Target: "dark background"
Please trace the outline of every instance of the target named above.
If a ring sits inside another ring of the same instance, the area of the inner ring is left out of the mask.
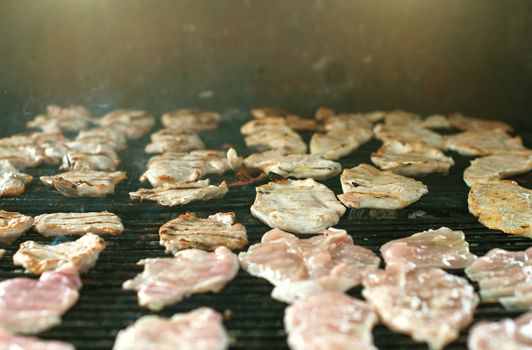
[[[74,1],[70,0],[12,1],[0,1],[0,103],[5,117],[13,118],[22,114],[27,119],[50,102],[86,104],[96,115],[113,108],[130,106],[148,109],[156,114],[183,106],[245,111],[252,106],[280,106],[308,115],[318,106],[327,105],[346,111],[403,108],[424,113],[460,111],[478,116],[509,120],[528,127],[532,122],[532,1],[469,0],[403,0],[383,1],[323,0],[281,0],[259,1],[248,0],[118,1]]]

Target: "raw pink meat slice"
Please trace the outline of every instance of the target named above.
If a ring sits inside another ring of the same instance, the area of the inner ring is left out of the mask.
[[[6,280],[0,283],[0,329],[11,332],[29,334],[35,334],[46,330],[60,323],[62,315],[75,304],[79,296],[78,291],[81,287],[81,283],[77,269],[71,265],[65,265],[55,270],[43,273],[39,280],[24,278],[17,278]]]
[[[439,229],[420,232],[405,238],[395,240],[388,242],[381,247],[381,253],[388,266],[398,266],[410,269],[421,267],[434,267],[456,269],[464,268],[470,265],[477,257],[469,252],[469,245],[465,240],[465,234],[461,231],[454,231],[446,227],[442,227]]]
[[[285,328],[288,334],[288,346],[294,350],[319,350],[326,349],[339,350],[343,349],[370,350],[377,350],[373,344],[372,329],[377,322],[377,317],[365,302],[348,296],[340,292],[334,291],[326,291],[310,294],[296,301],[286,309],[284,320]]]
[[[532,247],[524,251],[520,251],[512,252],[497,248],[491,250],[484,256],[478,259],[466,269],[466,273],[471,280],[478,282],[480,289],[480,294],[484,302],[493,302],[500,301],[507,309],[528,309],[532,308]]]
[[[273,298],[281,301],[290,302],[299,297],[310,292],[324,289],[345,291],[361,283],[364,272],[378,268],[380,259],[369,250],[360,246],[354,245],[353,240],[346,231],[330,228],[323,234],[307,239],[298,239],[295,235],[276,229],[267,232],[262,238],[261,242],[250,247],[247,252],[240,253],[239,257],[241,265],[246,271],[252,275],[266,279],[276,287],[272,293]]]
[[[201,350],[220,350],[227,349],[229,345],[229,338],[222,324],[222,318],[220,314],[210,308],[202,307],[187,313],[177,314],[170,318],[164,318],[154,315],[145,316],[139,319],[132,325],[118,333],[113,350],[145,350],[149,349],[166,350],[188,349]]]
[[[414,340],[428,343],[431,350],[439,350],[457,338],[461,329],[465,327],[472,321],[474,312],[478,304],[478,297],[466,279],[455,276],[437,268],[420,268],[406,272],[400,269],[391,269],[368,272],[363,281],[364,288],[363,295],[377,313],[384,324],[394,331],[411,335]]]
[[[75,350],[74,346],[70,344],[58,341],[42,340],[34,337],[20,336],[13,335],[2,331],[0,331],[0,350]]]
[[[218,248],[213,252],[208,252],[196,249],[183,250],[176,253],[174,258],[156,258],[140,260],[139,264],[145,266],[144,271],[132,279],[124,282],[123,288],[127,290],[137,290],[139,304],[155,311],[161,310],[164,306],[176,303],[193,294],[209,292],[218,292],[224,287],[226,283],[235,277],[239,268],[237,256],[224,246]]]
[[[504,319],[498,322],[480,322],[474,325],[469,334],[468,343],[468,349],[473,350],[532,350],[532,312],[528,312],[515,320],[509,319]]]

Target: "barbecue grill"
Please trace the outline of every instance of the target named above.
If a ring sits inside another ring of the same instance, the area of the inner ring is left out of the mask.
[[[277,106],[305,114],[322,104],[347,112],[402,107],[422,113],[459,111],[502,119],[515,127],[527,147],[532,147],[531,55],[532,9],[530,2],[462,1],[431,2],[412,0],[381,2],[336,1],[308,3],[302,0],[262,2],[244,1],[188,1],[74,2],[73,1],[7,2],[0,3],[0,42],[10,52],[0,55],[0,113],[4,119],[0,138],[24,131],[24,124],[49,103],[84,103],[96,115],[121,107],[141,107],[157,116],[179,107],[197,106],[221,111],[224,120],[218,130],[199,134],[209,148],[218,149],[230,143],[242,155],[249,154],[238,127],[251,117],[247,110],[253,106]],[[121,284],[142,270],[135,263],[144,258],[166,256],[158,241],[158,228],[165,222],[189,210],[203,217],[220,211],[235,211],[238,221],[246,226],[250,243],[256,243],[268,228],[249,213],[255,196],[255,185],[231,188],[226,198],[171,208],[129,200],[128,192],[148,186],[137,181],[150,157],[142,151],[150,135],[128,144],[118,169],[127,171],[128,179],[116,187],[115,194],[104,198],[65,198],[34,179],[22,197],[0,198],[0,209],[34,215],[63,211],[111,211],[121,217],[126,230],[118,237],[104,237],[107,245],[94,268],[82,276],[83,284],[79,301],[63,318],[62,324],[39,336],[70,342],[80,349],[111,349],[116,333],[150,311],[137,305],[136,292],[121,290]],[[456,163],[447,176],[431,175],[423,179],[430,192],[408,208],[394,211],[349,209],[336,227],[346,229],[357,243],[379,254],[379,247],[388,241],[442,226],[464,231],[473,253],[481,256],[494,247],[521,251],[531,246],[531,240],[486,229],[467,211],[467,187],[461,177],[471,158],[452,154]],[[164,317],[206,305],[228,315],[224,324],[233,340],[231,349],[287,349],[283,325],[284,305],[270,298],[271,284],[242,272],[219,293],[195,295],[158,313]],[[373,332],[378,349],[424,349],[428,348],[379,324]],[[0,280],[27,275],[11,261],[18,244],[29,239],[50,245],[50,240],[30,231],[13,244],[0,246],[8,251],[0,261]],[[519,316],[520,312],[509,312],[497,304],[480,303],[473,322]],[[340,161],[344,168],[370,162],[370,153],[381,145],[374,139]],[[43,166],[25,171],[35,177],[58,173],[57,166]],[[465,349],[468,329],[445,349]],[[338,177],[322,182],[338,194],[342,192]],[[532,187],[531,173],[512,178],[523,186]],[[214,183],[234,177],[230,174],[209,177]],[[361,298],[360,287],[348,293]],[[308,142],[311,134],[303,131],[304,140]],[[449,271],[462,276],[463,271]]]

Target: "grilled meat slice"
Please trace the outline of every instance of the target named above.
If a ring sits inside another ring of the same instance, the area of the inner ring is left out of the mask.
[[[252,115],[257,119],[274,118],[281,118],[285,120],[287,125],[294,130],[318,130],[322,129],[322,126],[314,120],[306,118],[300,116],[286,111],[281,109],[271,108],[255,108],[251,110]]]
[[[21,244],[19,250],[14,254],[13,259],[14,264],[24,267],[26,271],[38,275],[50,270],[53,270],[61,266],[68,264],[74,265],[80,273],[87,272],[95,265],[100,253],[105,247],[105,241],[94,233],[88,233],[75,241],[63,243],[55,245],[42,245],[33,241],[27,241]]]
[[[448,117],[442,115],[434,114],[436,115],[431,115],[426,117],[421,124],[422,128],[433,129],[451,129],[452,127]]]
[[[99,127],[81,131],[76,137],[76,141],[83,143],[103,144],[108,145],[118,150],[122,150],[126,148],[127,144],[127,140],[126,136],[120,129],[116,129],[111,127]]]
[[[30,137],[34,143],[41,151],[43,157],[43,161],[48,164],[59,164],[63,158],[67,151],[66,143],[71,141],[64,136],[62,132],[58,131],[59,132],[36,132],[32,133]]]
[[[288,127],[282,128],[266,129],[256,132],[245,137],[245,142],[248,147],[254,148],[260,151],[273,150],[278,150],[290,154],[299,154],[306,153],[307,149],[306,145],[298,134]]]
[[[441,149],[445,148],[444,140],[442,136],[428,129],[421,127],[420,124],[416,126],[411,124],[405,125],[400,125],[378,124],[374,129],[375,137],[383,142],[396,141],[403,143],[416,142],[422,142],[429,146]]]
[[[468,349],[473,350],[528,350],[532,349],[532,318],[532,312],[528,312],[514,320],[512,319],[506,319],[496,322],[483,321],[475,324],[469,332],[468,343]]]
[[[75,347],[72,345],[64,342],[48,340],[42,340],[37,338],[24,336],[16,336],[0,330],[0,349],[5,350],[75,350]]]
[[[378,350],[373,344],[372,329],[378,321],[376,316],[365,302],[335,291],[326,291],[311,294],[302,299],[297,300],[285,310],[284,323],[285,329],[288,334],[288,344],[291,350],[343,349],[372,350]]]
[[[103,127],[110,127],[124,134],[129,139],[138,139],[145,135],[155,124],[155,118],[146,112],[141,110],[125,109],[119,109],[108,113],[96,122]]]
[[[47,114],[37,116],[31,121],[27,123],[27,128],[38,128],[45,132],[57,132],[62,130],[69,131],[78,131],[87,128],[93,121],[91,114],[84,106],[75,105],[63,108],[56,105],[49,105],[47,108]]]
[[[383,116],[384,122],[387,126],[407,126],[407,125],[411,126],[413,125],[418,126],[422,124],[423,120],[421,116],[413,112],[402,110],[392,110],[390,111],[385,111]]]
[[[505,307],[509,309],[532,309],[532,248],[522,251],[518,251],[512,252],[497,248],[491,250],[484,256],[479,258],[464,271],[471,280],[478,282],[480,289],[480,294],[484,302],[494,302],[499,301]]]
[[[365,114],[352,114],[342,113],[344,114],[339,114],[325,118],[324,122],[325,124],[325,129],[328,131],[351,131],[359,129],[368,130],[368,141],[373,135],[371,129],[373,128],[373,124],[368,118]]]
[[[259,169],[268,174],[271,172],[284,177],[307,178],[313,178],[317,180],[324,180],[338,175],[341,171],[341,165],[336,162],[324,159],[316,155],[302,154],[295,154],[287,155],[279,151],[268,151],[261,153],[253,154],[245,159],[244,164],[245,168],[252,168]]]
[[[509,176],[516,175],[528,172],[532,170],[532,152],[527,153],[502,153],[475,159],[471,161],[471,165],[464,171],[464,180],[469,187],[473,186],[474,183],[483,183],[504,178]]]
[[[470,253],[468,244],[462,231],[454,231],[446,227],[442,227],[436,230],[431,230],[420,232],[405,238],[390,241],[383,245],[380,249],[387,266],[397,266],[407,270],[415,268],[437,267],[451,269],[461,269],[466,267],[475,261],[476,256]]]
[[[77,269],[70,265],[65,265],[53,271],[49,271],[42,274],[39,280],[24,278],[14,278],[0,282],[0,329],[10,332],[28,334],[37,334],[60,324],[62,315],[75,304],[79,296],[78,291],[81,287],[81,283]]]
[[[206,148],[204,144],[195,132],[178,129],[170,129],[162,129],[151,135],[151,143],[145,147],[145,152],[150,154],[172,152],[187,152],[193,150],[198,150]]]
[[[115,171],[121,160],[117,157],[113,157],[103,153],[85,153],[74,151],[68,151],[63,158],[63,162],[60,168],[61,170],[72,171],[92,170],[95,171],[105,171],[110,172]]]
[[[321,290],[329,290],[346,291],[360,283],[365,272],[378,268],[380,259],[369,250],[354,244],[352,239],[345,230],[330,228],[320,235],[307,239],[299,239],[293,235],[278,229],[271,230],[262,236],[261,243],[252,245],[247,252],[239,253],[239,258],[242,268],[252,275],[266,279],[276,287],[271,296],[280,301],[290,302],[309,293]]]
[[[478,297],[467,280],[447,273],[441,269],[433,268],[421,268],[406,272],[399,269],[392,269],[373,271],[367,273],[363,281],[364,287],[362,294],[379,316],[382,322],[393,331],[410,335],[416,341],[428,343],[430,349],[435,350],[443,349],[447,344],[458,338],[460,330],[466,327],[472,321],[474,312],[478,304]]]
[[[199,218],[193,213],[182,214],[166,223],[159,228],[160,244],[165,247],[167,253],[175,254],[180,250],[192,248],[201,249],[210,251],[222,246],[232,250],[240,250],[246,245],[248,241],[245,227],[241,224],[235,222],[235,213],[231,212],[221,212],[205,218]]]
[[[228,249],[224,247],[218,247],[213,253],[195,249],[184,250],[177,253],[174,258],[157,258],[141,260],[139,264],[144,266],[144,271],[133,279],[124,282],[123,288],[127,290],[137,290],[139,304],[157,312],[166,306],[179,302],[184,298],[197,293],[218,292],[231,280],[236,276],[239,268],[237,257]]]
[[[114,191],[115,185],[126,179],[125,172],[104,172],[89,170],[82,171],[72,171],[50,176],[41,176],[40,179],[45,185],[52,187],[61,194],[68,197],[104,197],[115,192]]]
[[[494,180],[487,183],[477,183],[473,185],[469,193],[468,200],[468,204],[470,213],[477,217],[480,223],[491,229],[501,230],[506,233],[521,235],[532,238],[532,190],[519,186],[516,182],[508,180]]]
[[[161,155],[153,156],[148,163],[148,169],[140,178],[141,182],[149,181],[153,187],[158,187],[167,184],[173,184],[185,181],[194,181],[208,174],[215,174],[220,175],[229,170],[229,166],[226,155],[223,151],[203,150],[197,150],[189,153],[166,153]]]
[[[507,132],[512,132],[513,128],[509,125],[503,122],[499,121],[482,119],[470,117],[465,116],[459,113],[454,113],[449,116],[449,122],[454,128],[466,131],[487,131],[497,129]]]
[[[252,120],[246,123],[240,128],[240,132],[245,136],[251,135],[267,130],[283,130],[287,128],[290,129],[287,124],[285,119],[281,118],[271,117],[265,118]]]
[[[164,114],[161,118],[162,123],[166,128],[190,131],[209,131],[217,129],[219,124],[221,121],[221,115],[217,112],[198,110],[200,109],[181,109]]]
[[[34,145],[28,145],[30,146],[16,147],[0,147],[0,161],[7,161],[13,166],[19,169],[22,168],[35,167],[39,165],[44,161],[44,157],[40,148]]]
[[[256,196],[255,201],[251,208],[251,213],[270,227],[297,233],[319,233],[336,224],[344,213],[346,209],[337,199],[333,191],[312,179],[296,180],[283,179],[256,187]]]
[[[466,131],[458,134],[446,136],[445,139],[445,143],[447,148],[465,156],[482,156],[503,153],[521,153],[530,153],[531,151],[525,148],[520,137],[512,137],[504,131],[500,129],[489,129],[491,130],[475,131]]]
[[[83,235],[87,233],[102,234],[118,235],[122,233],[124,228],[120,218],[116,215],[106,211],[101,212],[71,213],[61,213],[43,214],[35,217],[33,224],[35,230],[45,237],[67,235]]]
[[[138,350],[157,349],[161,350],[178,349],[203,350],[226,350],[229,346],[229,338],[222,324],[222,316],[212,309],[206,307],[202,307],[186,313],[175,314],[170,318],[165,318],[154,315],[143,316],[134,323],[118,333],[113,350]]]
[[[453,159],[446,156],[439,148],[430,147],[421,142],[405,143],[394,141],[384,143],[376,152],[371,153],[371,161],[375,164],[382,170],[389,170],[401,175],[408,176],[421,176],[433,173],[441,173],[446,174],[454,163]]]
[[[18,212],[11,212],[0,210],[0,243],[12,243],[28,230],[30,229],[32,225],[34,220],[31,216],[27,216],[22,214]]]
[[[33,180],[33,176],[23,173],[19,172],[9,161],[5,160],[0,160],[0,197],[5,196],[18,196],[22,195],[25,191],[25,186]]]
[[[178,183],[150,189],[139,189],[138,191],[129,193],[131,199],[139,200],[143,201],[144,200],[154,201],[163,206],[169,206],[184,205],[197,200],[207,201],[206,200],[223,198],[229,191],[228,186],[224,180],[219,186],[211,185],[209,179],[203,180]]]
[[[330,131],[326,133],[315,133],[312,137],[309,145],[311,154],[319,156],[326,159],[335,160],[350,154],[362,144],[371,138],[372,133],[370,129],[357,129],[353,130],[340,130]]]
[[[354,208],[401,209],[415,202],[424,195],[428,193],[428,188],[421,182],[410,178],[395,174],[390,171],[381,171],[367,164],[362,164],[358,166],[350,169],[345,169],[340,177],[344,194],[337,196],[346,207]]]

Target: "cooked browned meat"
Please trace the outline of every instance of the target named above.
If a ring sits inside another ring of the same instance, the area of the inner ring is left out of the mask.
[[[108,113],[97,121],[102,127],[111,127],[116,130],[123,133],[128,139],[138,139],[145,135],[155,124],[155,118],[146,112],[141,110],[123,109],[119,109]]]
[[[313,178],[317,180],[324,180],[338,175],[341,171],[341,165],[336,162],[324,159],[316,155],[302,154],[295,154],[287,155],[279,151],[267,151],[265,152],[251,155],[244,160],[244,166],[247,168],[259,169],[266,173],[272,172],[284,177],[307,178]]]
[[[512,319],[506,319],[496,322],[481,321],[475,324],[469,332],[468,343],[468,350],[528,350],[532,349],[532,312],[528,312],[514,320]]]
[[[485,130],[487,131],[497,129],[508,132],[512,132],[513,128],[509,125],[503,122],[499,121],[482,119],[470,117],[465,116],[459,113],[454,113],[449,116],[449,121],[452,126],[458,129],[468,131],[481,131]]]
[[[336,111],[330,108],[326,107],[320,107],[315,111],[314,118],[315,120],[321,121],[325,120],[335,115],[336,115]]]
[[[208,174],[215,174],[220,175],[229,170],[229,166],[226,154],[222,151],[204,150],[197,150],[189,153],[167,153],[150,158],[147,171],[140,178],[141,182],[149,181],[153,187],[158,187],[167,184],[173,184],[184,181],[194,181]]]
[[[423,142],[429,146],[441,149],[445,148],[444,140],[442,136],[426,128],[419,126],[423,123],[417,124],[408,124],[404,125],[394,124],[378,124],[374,129],[375,137],[383,142],[396,141],[403,143],[416,142]]]
[[[63,108],[56,105],[49,105],[47,108],[47,114],[37,116],[31,121],[27,123],[27,128],[38,128],[46,132],[57,132],[61,130],[72,131],[78,131],[87,128],[93,121],[91,114],[84,106],[72,106]]]
[[[62,160],[67,151],[66,143],[71,141],[67,138],[60,132],[36,132],[31,134],[31,137],[35,145],[42,150],[42,155],[44,158],[44,162],[48,164],[59,164]]]
[[[431,115],[426,117],[421,124],[422,127],[430,129],[448,129],[452,128],[452,126],[447,116],[442,115],[434,114],[436,115]]]
[[[489,129],[491,130],[473,131],[468,131],[445,137],[445,143],[448,149],[457,152],[462,155],[467,156],[482,156],[500,153],[519,153],[517,152],[529,153],[530,151],[523,146],[522,141],[520,137],[512,137],[504,131],[500,129]]]
[[[532,190],[519,186],[516,182],[507,180],[494,180],[487,183],[477,183],[473,185],[469,193],[468,200],[469,210],[474,216],[478,218],[479,222],[490,229],[500,230],[506,233],[522,235],[526,237],[532,238]]]
[[[245,137],[245,141],[247,146],[263,151],[270,150],[278,150],[289,154],[306,153],[306,145],[298,134],[289,127],[285,119],[283,118],[267,117],[269,118],[258,119],[252,120],[241,127],[241,132]]]
[[[104,172],[89,170],[82,171],[72,171],[52,176],[41,176],[40,179],[45,185],[53,187],[56,190],[61,194],[68,197],[104,197],[115,192],[114,191],[115,185],[126,179],[126,176],[124,172]]]
[[[285,310],[284,325],[289,337],[287,341],[291,350],[316,350],[323,349],[340,350],[344,349],[365,350],[378,350],[373,344],[372,330],[378,320],[375,314],[365,302],[335,291],[326,291],[311,294],[302,299],[297,300]]]
[[[496,180],[515,175],[526,173],[532,170],[532,151],[527,153],[502,153],[483,157],[472,160],[470,165],[464,172],[463,176],[466,183],[470,188],[475,183],[485,183],[492,180]]]
[[[294,180],[284,179],[257,187],[255,201],[251,207],[251,213],[270,227],[297,233],[319,233],[336,224],[344,213],[346,209],[337,199],[333,191],[312,179],[300,180]]]
[[[353,168],[344,170],[340,178],[344,194],[337,195],[341,202],[348,207],[353,208],[401,209],[415,202],[424,195],[428,193],[428,188],[421,182],[410,178],[395,174],[390,171],[381,171],[367,164],[362,164]]]
[[[435,267],[451,269],[462,269],[468,266],[475,261],[476,256],[470,253],[468,244],[462,231],[454,231],[446,227],[442,227],[436,230],[430,230],[417,233],[407,237],[390,241],[383,245],[380,250],[387,266],[397,266],[404,269]]]
[[[110,172],[115,171],[120,161],[119,156],[114,157],[103,152],[97,152],[97,146],[93,153],[88,153],[73,151],[68,151],[63,158],[63,162],[60,168],[61,170],[70,171],[78,171],[89,170]]]
[[[120,129],[116,129],[111,127],[99,127],[82,131],[76,136],[76,141],[84,143],[101,144],[106,144],[111,146],[117,150],[121,150],[125,149],[127,144],[127,140],[126,136]]]
[[[9,161],[5,160],[0,160],[0,197],[7,196],[18,196],[23,194],[25,190],[25,186],[33,180],[33,176],[23,173],[19,172],[16,168],[11,165]]]
[[[374,124],[369,120],[365,114],[352,114],[342,113],[329,117],[324,121],[325,125],[325,129],[328,131],[343,131],[361,129],[366,129],[371,130]]]
[[[72,213],[61,213],[43,214],[35,217],[33,224],[35,230],[40,234],[46,237],[66,235],[83,235],[87,233],[104,234],[117,235],[121,234],[124,228],[120,218],[116,215],[106,211],[101,212]]]
[[[151,135],[151,143],[145,147],[145,152],[151,154],[155,153],[178,152],[187,152],[193,150],[198,150],[206,148],[204,144],[195,132],[178,129],[167,129],[162,129]]]
[[[92,233],[88,233],[75,241],[57,244],[58,245],[42,245],[33,241],[27,241],[21,244],[19,250],[14,254],[13,259],[14,264],[24,267],[26,271],[39,275],[46,271],[53,270],[60,266],[68,264],[72,264],[78,269],[80,273],[86,272],[92,268],[95,264],[101,251],[105,249],[105,241],[98,236]]]
[[[283,117],[283,118],[293,114],[285,110],[276,108],[253,108],[252,110],[251,108],[251,113],[255,118],[260,119],[272,117]]]
[[[446,174],[454,163],[452,157],[447,157],[442,151],[437,148],[431,147],[422,142],[402,143],[394,141],[384,143],[376,152],[371,153],[371,160],[382,170],[390,170],[397,174],[408,176],[421,176],[433,173],[442,173]]]
[[[220,246],[224,246],[229,249],[234,250],[240,250],[248,243],[247,239],[246,228],[241,224],[235,222],[235,213],[231,212],[221,212],[205,218],[199,218],[193,213],[182,214],[161,226],[159,230],[160,244],[166,248],[165,252],[175,254],[180,250],[192,248],[207,250],[213,250]]]
[[[0,243],[12,243],[28,230],[30,229],[33,223],[33,217],[24,215],[18,212],[9,212],[0,210]]]
[[[532,270],[532,248],[522,251],[510,251],[496,248],[491,250],[484,256],[479,258],[464,271],[471,280],[478,282],[480,290],[480,294],[484,302],[500,302],[505,308],[510,309],[523,310],[532,308],[532,275],[530,271]]]
[[[458,338],[460,330],[469,325],[478,304],[478,297],[473,288],[465,278],[457,277],[437,268],[421,268],[405,272],[400,269],[392,269],[372,271],[368,272],[363,281],[364,289],[362,293],[368,302],[379,315],[382,322],[393,331],[411,335],[414,340],[428,343],[430,349],[437,350],[443,349],[447,344]]]
[[[243,125],[240,130],[244,136],[248,136],[266,130],[273,130],[289,128],[286,122],[286,120],[282,118],[268,117],[269,118],[258,119],[252,120]]]
[[[43,162],[44,158],[42,151],[42,149],[34,145],[27,145],[29,146],[15,147],[0,147],[0,161],[8,161],[15,167],[19,169],[22,168],[35,167],[39,165]]]
[[[211,185],[208,179],[206,180],[202,180],[176,183],[150,189],[139,189],[138,191],[129,193],[131,199],[154,201],[163,206],[169,206],[184,205],[197,200],[207,201],[206,200],[222,198],[227,194],[229,190],[225,180],[219,186]]]
[[[166,128],[190,131],[208,131],[216,129],[221,121],[221,117],[219,113],[210,111],[205,111],[197,109],[181,109],[164,114],[161,118],[163,124]]]

